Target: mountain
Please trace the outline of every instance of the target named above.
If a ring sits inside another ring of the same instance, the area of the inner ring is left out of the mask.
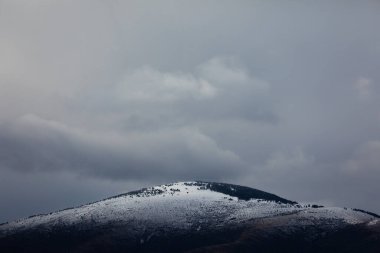
[[[0,225],[0,252],[194,252],[365,252],[380,252],[380,217],[375,214],[357,209],[330,207],[297,203],[263,191],[237,185],[196,181],[198,182],[182,182],[152,187],[120,195],[82,206],[42,215],[38,215]]]

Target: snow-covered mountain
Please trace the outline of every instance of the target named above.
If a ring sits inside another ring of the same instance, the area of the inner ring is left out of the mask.
[[[228,184],[203,182],[180,182],[172,184],[162,185],[120,195],[93,203],[44,215],[39,215],[0,225],[0,252],[151,252],[243,252],[247,251],[264,252],[329,252],[337,252],[345,250],[359,250],[363,252],[380,252],[380,219],[376,214],[354,209],[302,204],[287,200],[269,193],[246,187]]]

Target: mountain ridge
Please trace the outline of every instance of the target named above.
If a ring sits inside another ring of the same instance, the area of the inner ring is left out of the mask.
[[[203,252],[211,252],[213,246],[218,245],[217,253],[222,245],[230,245],[227,247],[247,247],[248,252],[265,244],[269,246],[274,242],[283,242],[293,250],[297,247],[297,243],[287,245],[288,240],[299,242],[307,248],[316,240],[321,242],[334,237],[348,239],[354,235],[365,240],[374,240],[374,248],[378,247],[380,235],[380,223],[376,215],[369,212],[349,208],[325,207],[310,204],[304,205],[285,199],[273,194],[248,187],[224,183],[197,181],[188,181],[150,187],[118,195],[88,204],[43,215],[34,216],[0,225],[0,251],[5,252],[90,252],[95,250],[100,252],[181,252],[196,250],[206,250]],[[354,230],[346,236],[346,231]],[[99,251],[99,247],[106,247]],[[266,250],[261,252],[272,252]]]
[[[52,214],[62,211],[73,209],[107,200],[130,195],[136,195],[152,188],[162,186],[167,186],[176,184],[181,183],[188,184],[192,184],[198,186],[204,186],[208,189],[218,192],[226,194],[244,200],[248,200],[252,198],[267,200],[271,200],[291,204],[298,204],[297,202],[285,199],[278,196],[274,194],[263,191],[253,188],[234,184],[217,182],[206,181],[198,180],[193,181],[181,181],[148,187],[141,188],[140,190],[135,190],[124,193],[119,194],[109,197],[104,198],[100,200],[89,202],[85,204],[80,205],[66,208],[46,213],[42,213],[31,215],[27,217],[21,218],[14,220],[15,221],[19,221],[25,219]],[[240,190],[238,192],[234,191],[227,190],[233,187]],[[13,221],[6,221],[7,222],[0,223],[0,226],[8,223]],[[238,194],[245,190],[250,192]]]

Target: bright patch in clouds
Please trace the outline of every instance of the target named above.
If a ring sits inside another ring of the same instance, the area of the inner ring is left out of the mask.
[[[359,77],[354,86],[360,98],[369,98],[371,95],[372,88],[373,84],[372,80],[368,78],[361,77],[360,79]]]

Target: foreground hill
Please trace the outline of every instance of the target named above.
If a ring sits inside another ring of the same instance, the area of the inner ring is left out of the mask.
[[[220,183],[198,182],[181,182],[173,184],[162,185],[120,195],[97,202],[44,215],[39,215],[0,225],[0,252],[380,252],[380,219],[377,215],[360,210],[300,204],[269,193],[246,187]]]

